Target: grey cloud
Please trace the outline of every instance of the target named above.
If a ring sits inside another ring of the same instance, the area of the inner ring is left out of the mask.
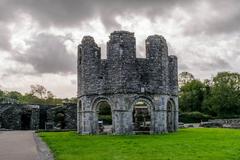
[[[183,1],[175,0],[160,0],[162,1],[155,0],[151,0],[147,1],[143,0],[120,0],[116,1],[108,0],[60,0],[50,0],[52,1],[44,0],[2,0],[2,6],[0,12],[4,20],[9,19],[15,16],[17,12],[23,12],[32,15],[34,19],[40,22],[44,26],[54,25],[58,26],[67,26],[78,25],[85,20],[98,17],[104,22],[105,26],[113,26],[117,27],[118,25],[115,21],[115,16],[125,14],[134,13],[138,15],[145,14],[150,18],[155,16],[159,16],[170,12],[172,8],[177,7],[175,6],[182,7],[190,6],[197,1],[195,0],[187,0]]]
[[[213,70],[217,71],[218,70],[225,70],[230,69],[232,68],[230,64],[227,60],[217,57],[212,57],[207,61],[202,61],[196,62],[193,64],[191,65],[196,66],[197,66],[198,69],[204,71],[208,71]]]
[[[76,85],[77,84],[77,80],[76,79],[72,79],[71,82],[72,85]]]
[[[15,10],[16,12],[15,8],[18,8],[13,4],[12,4],[11,0],[10,1],[8,0],[1,0],[0,3],[0,22],[8,22],[14,20],[15,15],[16,16],[15,12],[16,14]]]
[[[30,15],[43,26],[47,27],[53,25],[57,27],[66,27],[79,26],[85,21],[94,18],[100,18],[107,29],[120,29],[120,25],[115,20],[116,15],[127,15],[131,14],[148,16],[147,17],[153,21],[155,17],[159,17],[167,19],[174,19],[175,15],[172,14],[174,9],[179,8],[186,12],[191,18],[191,20],[183,26],[186,34],[195,34],[204,33],[209,34],[231,32],[240,31],[240,14],[239,10],[240,4],[240,0],[205,0],[201,1],[193,0],[186,0],[182,1],[178,0],[160,0],[162,1],[154,0],[120,0],[116,1],[108,0],[50,0],[52,1],[44,0],[1,0],[0,5],[0,21],[12,21],[18,14],[22,12]],[[201,8],[201,3],[205,3],[209,6],[209,10],[203,13],[197,9]]]
[[[10,50],[11,48],[10,40],[11,36],[10,32],[4,25],[0,23],[0,49],[3,50]]]
[[[75,73],[76,65],[76,55],[69,53],[68,54],[64,44],[64,37],[47,34],[42,33],[36,36],[33,41],[29,42],[31,46],[26,52],[25,54],[20,54],[18,53],[13,56],[14,60],[19,62],[21,63],[28,64],[32,65],[36,72],[39,73]]]
[[[115,20],[116,15],[127,15],[131,14],[140,15],[144,15],[153,20],[156,17],[160,17],[168,19],[173,18],[173,20],[175,15],[171,14],[175,8],[179,8],[186,12],[191,18],[187,24],[183,26],[186,34],[195,34],[204,33],[209,34],[231,32],[240,31],[240,14],[239,10],[240,4],[240,0],[205,0],[201,1],[193,0],[186,0],[182,1],[178,0],[160,0],[162,1],[154,0],[120,0],[116,1],[108,0],[35,0],[1,0],[0,5],[0,21],[13,21],[19,13],[23,12],[30,15],[43,26],[47,27],[53,25],[57,27],[64,27],[79,26],[85,21],[94,18],[100,18],[107,29],[120,29],[120,25]],[[203,13],[198,10],[201,7],[200,3],[205,3],[209,6],[209,10]]]
[[[196,34],[203,34],[201,33],[208,34],[215,34],[228,33],[226,34],[237,32],[239,33],[240,29],[240,20],[239,22],[240,16],[240,10],[239,12],[240,5],[240,1],[238,0],[227,0],[229,1],[221,0],[213,0],[209,1],[205,0],[206,1],[201,1],[208,4],[210,8],[208,9],[210,10],[205,12],[207,13],[193,13],[192,17],[193,21],[192,19],[187,25],[187,29],[185,31],[186,34],[191,34],[189,35]]]
[[[178,67],[180,71],[185,71],[190,69],[189,66],[188,66],[185,64],[179,62]]]

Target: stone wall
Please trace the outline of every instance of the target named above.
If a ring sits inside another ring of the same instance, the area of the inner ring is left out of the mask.
[[[28,105],[10,104],[1,104],[0,107],[0,115],[1,119],[0,124],[1,122],[1,128],[18,130],[25,129],[27,129],[34,130],[39,128],[39,106],[37,105]],[[26,123],[21,122],[25,119]]]
[[[222,125],[222,127],[227,128],[240,128],[240,118],[236,119],[219,119],[209,120],[210,123],[217,123]]]
[[[146,40],[146,58],[136,58],[136,41],[133,33],[125,31],[116,31],[110,34],[110,39],[107,43],[107,59],[101,59],[101,50],[94,41],[93,37],[87,36],[83,37],[82,42],[78,47],[78,112],[78,132],[85,134],[93,134],[98,132],[97,104],[99,100],[108,102],[112,110],[113,133],[118,134],[130,134],[133,130],[133,122],[132,118],[133,110],[133,106],[136,101],[140,99],[147,103],[151,111],[151,133],[163,133],[177,130],[178,116],[178,100],[177,96],[178,92],[178,80],[177,76],[178,72],[177,61],[177,56],[168,55],[168,49],[166,40],[161,36],[157,35],[149,36]],[[167,115],[167,109],[168,105],[171,110],[169,111],[171,116],[170,119]],[[171,127],[167,127],[168,123],[171,119]]]
[[[66,124],[63,129],[76,129],[77,121],[77,113],[76,115],[77,105],[75,104],[66,104],[63,106],[58,106],[60,107],[55,106],[43,105],[32,105],[10,104],[0,104],[0,128],[18,130],[30,130],[45,129],[46,122],[47,123],[52,123],[54,128],[56,128],[56,124],[54,120],[55,115],[58,111],[64,114],[64,121]]]
[[[52,108],[47,110],[47,122],[52,122],[53,126],[52,130],[53,129],[71,129],[75,130],[77,127],[77,108],[76,104],[65,104],[67,105],[54,107]]]

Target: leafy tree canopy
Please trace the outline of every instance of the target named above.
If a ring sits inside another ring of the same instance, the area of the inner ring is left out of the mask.
[[[78,99],[74,98],[67,98],[63,99],[59,98],[56,98],[52,92],[47,90],[44,86],[40,85],[32,85],[30,86],[31,90],[30,92],[25,94],[21,94],[20,92],[14,91],[4,91],[0,90],[0,103],[10,103],[29,104],[34,104],[47,105],[51,105],[55,106],[57,105],[61,105],[64,103],[76,103]]]

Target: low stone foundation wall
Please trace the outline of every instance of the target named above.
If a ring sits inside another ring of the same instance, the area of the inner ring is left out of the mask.
[[[219,119],[209,120],[209,122],[219,123],[223,125],[224,128],[240,128],[240,118],[238,119]]]
[[[240,118],[236,119],[216,119],[210,120],[207,122],[203,122],[199,125],[202,127],[214,127],[229,128],[236,128],[240,129]]]

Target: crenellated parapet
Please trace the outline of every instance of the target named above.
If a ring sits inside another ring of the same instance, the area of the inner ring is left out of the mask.
[[[123,58],[126,62],[130,59],[135,59],[136,57],[136,41],[133,33],[126,31],[115,31],[110,35],[110,39],[107,43],[107,59],[112,60],[123,60]]]
[[[164,57],[167,57],[168,55],[168,50],[167,43],[164,37],[160,35],[151,35],[153,36],[148,36],[148,37],[145,42],[146,44],[146,56],[147,58],[152,60],[155,61],[162,61],[163,56]]]
[[[123,93],[158,94],[173,95],[177,95],[177,56],[168,56],[168,49],[166,40],[163,36],[157,35],[149,36],[146,40],[146,58],[136,58],[136,40],[133,33],[126,31],[116,31],[110,34],[110,39],[107,43],[107,59],[101,59],[101,50],[95,42],[93,37],[87,36],[83,37],[82,41],[78,48],[78,98],[85,95]]]

